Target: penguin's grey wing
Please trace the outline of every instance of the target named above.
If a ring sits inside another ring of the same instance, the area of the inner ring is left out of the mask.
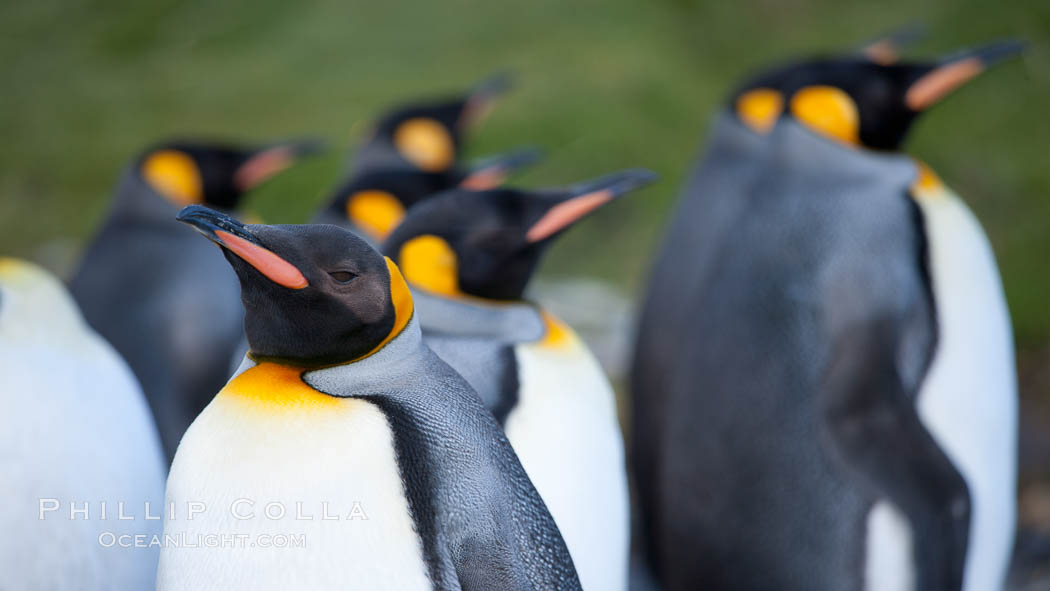
[[[908,388],[902,376],[901,356],[922,355],[909,346],[908,316],[868,317],[859,322],[847,321],[835,326],[831,358],[823,378],[820,408],[828,441],[848,472],[881,499],[888,501],[906,517],[911,527],[917,589],[960,589],[968,541],[970,496],[965,481],[922,423],[917,412],[915,387]]]

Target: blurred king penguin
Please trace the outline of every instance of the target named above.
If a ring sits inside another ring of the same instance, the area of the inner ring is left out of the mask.
[[[124,173],[107,219],[91,243],[70,285],[87,321],[125,357],[141,383],[158,424],[166,454],[170,460],[185,429],[229,376],[229,361],[244,332],[237,282],[230,275],[221,256],[173,218],[183,205],[201,203],[232,212],[236,209],[243,194],[292,164],[299,157],[319,149],[316,142],[279,143],[251,149],[175,140],[144,151]]]
[[[397,266],[350,232],[331,225],[289,226],[244,225],[214,210],[191,205],[178,216],[220,246],[241,282],[247,336],[252,348],[238,372],[192,424],[179,446],[168,481],[167,500],[181,508],[187,500],[202,502],[208,509],[192,519],[167,519],[165,534],[190,538],[218,532],[245,536],[247,543],[227,548],[162,548],[157,587],[158,591],[338,589],[454,590],[579,590],[580,586],[568,552],[554,522],[497,423],[465,380],[424,345],[411,294]],[[262,537],[303,540],[305,547],[255,543]]]
[[[664,261],[693,254],[666,250],[657,273],[682,272],[683,283],[656,276],[650,288],[650,307],[665,289],[685,289],[668,308],[677,330],[651,306],[643,320],[633,384],[637,417],[634,449],[650,562],[666,589],[953,590],[981,591],[1001,588],[1009,560],[1015,519],[1016,389],[1009,318],[996,265],[988,241],[968,208],[924,165],[898,151],[913,119],[989,66],[1020,51],[1019,43],[1005,42],[957,54],[936,63],[893,63],[893,59],[834,58],[802,62],[758,77],[737,99],[763,95],[771,114],[749,141],[758,149],[729,194],[741,202],[718,222],[728,228],[696,254],[701,276],[685,262],[678,270]],[[707,200],[720,216],[730,207],[714,192]],[[716,191],[726,184],[700,182],[695,191]],[[698,225],[709,212],[700,207],[692,212]],[[654,355],[668,357],[660,363],[645,360]],[[746,126],[748,108],[737,110]]]
[[[152,535],[160,535],[166,467],[156,429],[141,390],[132,373],[116,351],[85,323],[72,298],[57,278],[33,264],[0,257],[0,433],[0,497],[5,501],[0,511],[0,562],[4,589],[79,590],[152,589],[156,577],[158,547],[148,547]],[[143,545],[137,547],[134,535],[142,535]]]
[[[463,135],[468,128],[478,122],[490,108],[491,103],[509,87],[509,77],[499,74],[481,82],[462,96],[397,106],[380,117],[371,136],[357,152],[352,171],[316,215],[315,222],[335,224],[352,230],[374,245],[380,244],[403,218],[407,209],[427,197],[455,187],[482,190],[497,187],[514,171],[535,162],[539,155],[538,149],[526,148],[482,160],[470,167],[463,164]]]
[[[546,248],[571,225],[618,196],[650,182],[656,177],[650,171],[627,170],[562,190],[537,192],[502,189],[477,192],[458,188],[434,197],[414,207],[383,247],[397,261],[413,291],[427,345],[471,383],[500,423],[563,535],[585,589],[625,590],[628,552],[628,508],[623,446],[612,389],[594,357],[571,329],[548,312],[524,300],[524,292]]]

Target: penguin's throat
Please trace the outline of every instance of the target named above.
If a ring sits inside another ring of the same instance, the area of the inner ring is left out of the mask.
[[[234,401],[256,411],[295,411],[316,410],[338,407],[346,402],[346,399],[326,394],[310,386],[303,381],[302,376],[308,369],[269,361],[263,361],[236,376],[218,393],[217,400]]]

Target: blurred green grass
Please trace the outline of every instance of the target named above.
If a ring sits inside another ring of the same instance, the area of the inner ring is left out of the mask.
[[[564,184],[626,166],[648,166],[663,175],[661,184],[615,204],[568,235],[549,253],[545,274],[588,273],[612,280],[631,294],[640,287],[650,255],[686,171],[697,156],[706,127],[728,89],[750,70],[770,62],[818,51],[836,51],[908,22],[926,22],[931,34],[915,53],[933,55],[1003,36],[1017,36],[1033,43],[1025,59],[991,71],[925,117],[916,128],[908,148],[931,164],[976,210],[989,232],[1001,264],[1019,345],[1028,352],[1050,350],[1050,1],[1036,0],[990,3],[974,0],[859,2],[812,0],[731,2],[594,0],[499,3],[464,0],[437,2],[233,1],[217,6],[209,2],[44,1],[0,4],[0,199],[0,252],[34,258],[66,272],[105,212],[111,187],[128,158],[148,143],[169,135],[200,135],[251,140],[314,133],[332,140],[336,149],[279,177],[252,196],[252,206],[269,221],[303,222],[337,178],[346,149],[369,118],[392,100],[457,90],[495,70],[512,69],[520,82],[471,140],[471,153],[480,155],[520,144],[537,144],[549,150],[545,162],[519,179],[523,185]]]

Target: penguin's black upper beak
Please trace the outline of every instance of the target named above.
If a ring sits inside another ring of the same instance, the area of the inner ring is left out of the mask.
[[[266,145],[251,153],[238,168],[234,175],[234,183],[240,190],[245,191],[251,189],[292,165],[296,161],[304,157],[317,154],[325,150],[326,146],[325,141],[315,138],[275,142]]]
[[[261,246],[257,239],[247,228],[243,223],[228,215],[201,205],[190,205],[183,208],[176,216],[177,220],[192,226],[208,239],[221,246],[225,246],[219,232],[235,236],[254,244]]]
[[[258,238],[241,222],[225,214],[200,205],[191,205],[182,209],[175,218],[179,221],[191,225],[207,238],[245,262],[271,281],[289,289],[300,289],[308,286],[308,281],[298,268],[264,246]]]
[[[526,242],[535,243],[548,239],[581,219],[588,214],[619,196],[656,181],[659,175],[649,170],[640,168],[626,170],[614,173],[572,186],[567,191],[557,194],[552,200],[547,210],[526,232]]]

